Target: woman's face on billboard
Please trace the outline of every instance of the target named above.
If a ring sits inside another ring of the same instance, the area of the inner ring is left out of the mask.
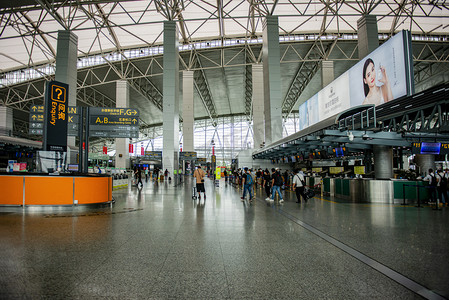
[[[368,85],[370,89],[375,86],[376,75],[375,68],[373,63],[369,63],[365,73],[364,82]]]

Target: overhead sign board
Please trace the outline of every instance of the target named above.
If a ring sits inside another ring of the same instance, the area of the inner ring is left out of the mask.
[[[197,157],[197,152],[180,152],[180,159],[183,160],[195,160]]]
[[[45,121],[44,114],[44,105],[33,105],[30,107],[29,122],[29,134],[36,135],[43,135],[44,119]],[[67,136],[78,136],[79,120],[79,114],[81,107],[69,106],[68,109],[68,118],[67,123],[68,121]]]
[[[127,138],[139,138],[139,112],[137,109],[127,108],[111,108],[91,107],[89,110],[89,135],[92,137],[104,137]]]
[[[125,116],[138,117],[139,115],[139,110],[130,108],[108,108],[96,107],[92,107],[88,110],[90,110],[90,115],[101,116]]]
[[[89,153],[88,158],[90,159],[105,160],[109,160],[109,155],[105,154],[93,153]]]
[[[30,107],[29,120],[29,134],[36,135],[41,135],[43,134],[43,130],[44,124],[43,125],[44,119],[44,105],[33,105]]]
[[[438,155],[438,154],[442,155],[449,154],[449,143],[437,143],[419,142],[415,142],[411,144],[413,145],[411,150],[412,154],[431,154]]]
[[[139,121],[139,117],[135,117],[115,116],[116,115],[108,116],[92,116],[91,114],[90,119],[90,125],[109,125],[107,126],[114,125],[127,125],[134,126],[138,125]]]
[[[45,121],[43,135],[44,133],[44,150],[49,151],[67,151],[67,130],[68,108],[68,84],[51,80],[47,85],[45,96],[45,107],[44,111],[45,115],[44,117]]]
[[[144,151],[144,155],[143,159],[146,160],[162,160],[162,151]]]

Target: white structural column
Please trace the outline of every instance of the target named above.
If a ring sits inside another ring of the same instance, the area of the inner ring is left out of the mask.
[[[192,152],[194,151],[194,76],[194,71],[183,71],[183,108],[182,112],[183,120],[183,151]]]
[[[333,61],[329,61],[325,60],[327,61],[322,61],[321,69],[322,73],[321,79],[322,87],[323,88],[325,87],[334,80],[334,65]]]
[[[116,138],[116,156],[115,160],[116,162],[116,168],[130,168],[129,151],[129,138]],[[125,108],[129,107],[129,86],[127,80],[118,80],[116,83],[116,108]]]
[[[69,85],[68,104],[71,106],[76,106],[77,78],[77,50],[78,36],[67,30],[60,30],[58,33],[56,61],[55,80]],[[67,139],[68,150],[70,147],[75,147],[75,137],[69,136]],[[69,152],[69,163],[76,163],[76,153],[70,154],[70,149]]]
[[[0,135],[3,135],[8,136],[12,135],[13,127],[13,111],[10,107],[0,106]]]
[[[281,88],[280,65],[280,55],[279,36],[278,17],[274,16],[267,16],[263,25],[263,70],[265,122],[265,138],[266,146],[281,139],[282,137],[282,105]]]
[[[252,98],[253,121],[254,143],[254,148],[257,149],[261,147],[265,140],[264,137],[265,128],[264,115],[264,99],[263,70],[263,66],[260,64],[252,64]]]
[[[357,20],[358,32],[358,43],[359,59],[364,57],[374,50],[379,46],[378,33],[377,23],[376,16],[372,15],[366,15]]]
[[[178,54],[179,50],[178,45],[178,39],[175,21],[164,21],[164,32],[163,77],[163,161],[163,170],[167,169],[173,175],[174,168],[178,168],[179,134],[179,61]]]

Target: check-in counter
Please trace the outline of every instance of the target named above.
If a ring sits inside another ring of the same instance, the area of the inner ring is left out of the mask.
[[[323,192],[327,195],[357,203],[404,203],[404,191],[406,203],[417,203],[419,195],[420,202],[423,202],[427,200],[429,196],[428,182],[418,181],[396,180],[357,179],[339,178],[323,178]]]
[[[324,195],[330,195],[330,178],[326,177],[324,179],[323,177],[322,190]]]
[[[93,174],[83,175],[64,174],[58,175],[51,175],[32,173],[0,173],[0,189],[2,192],[0,195],[0,205],[18,205],[22,206],[33,205],[67,205],[108,203],[112,201],[112,177],[108,175]]]
[[[424,181],[415,181],[403,180],[399,179],[397,180],[393,180],[394,192],[394,199],[395,203],[404,203],[404,192],[405,194],[405,203],[418,203],[418,195],[421,203],[429,198],[429,188],[425,188],[429,186],[428,182]]]
[[[363,179],[363,197],[361,202],[376,203],[394,203],[394,196],[393,181],[389,180]]]
[[[350,183],[351,179],[343,178],[335,178],[335,197],[338,197],[344,199],[350,199]]]
[[[361,202],[360,199],[360,198],[363,194],[363,185],[364,181],[361,179],[353,179],[349,180],[349,186],[350,200],[353,202]]]

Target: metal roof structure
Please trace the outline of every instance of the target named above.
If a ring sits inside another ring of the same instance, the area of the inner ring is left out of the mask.
[[[54,77],[57,36],[58,30],[70,30],[78,36],[78,80],[77,99],[78,105],[97,106],[115,106],[115,80],[127,79],[131,87],[131,106],[141,110],[142,131],[162,124],[162,88],[163,20],[173,20],[177,22],[180,40],[180,70],[193,70],[195,82],[195,119],[216,118],[233,115],[244,115],[251,121],[252,93],[251,64],[261,63],[263,21],[268,14],[279,17],[283,103],[284,118],[321,88],[319,63],[324,60],[334,60],[335,78],[358,61],[357,44],[357,20],[363,15],[376,15],[378,22],[379,39],[381,43],[401,30],[406,29],[412,32],[416,89],[423,89],[445,80],[449,71],[449,7],[445,1],[406,1],[384,0],[351,1],[229,0],[200,1],[186,0],[115,1],[93,0],[27,0],[0,4],[0,104],[14,108],[15,127],[23,127],[30,104],[42,104],[44,83]]]

